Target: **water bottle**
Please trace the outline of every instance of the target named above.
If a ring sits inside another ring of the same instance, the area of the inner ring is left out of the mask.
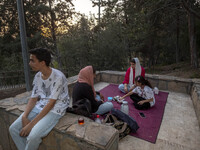
[[[155,94],[159,94],[159,89],[156,87],[155,86],[153,90]]]
[[[129,115],[129,111],[128,102],[127,101],[123,101],[122,105],[121,106],[121,111],[128,115]]]
[[[99,115],[97,115],[95,121],[97,123],[101,124],[101,119],[100,121]]]

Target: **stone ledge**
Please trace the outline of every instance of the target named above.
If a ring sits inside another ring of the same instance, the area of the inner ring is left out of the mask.
[[[85,125],[80,127],[77,123],[79,116],[73,114],[67,113],[59,122],[55,127],[50,133],[49,135],[44,138],[40,146],[39,150],[49,150],[54,149],[63,150],[67,149],[80,150],[80,149],[95,150],[107,149],[114,150],[118,149],[118,143],[119,139],[118,135],[118,131],[111,127],[105,125],[97,124],[88,118],[85,117]],[[18,95],[14,98],[13,97],[5,99],[0,101],[0,122],[1,126],[0,131],[0,144],[4,150],[11,149],[16,149],[16,148],[9,135],[8,130],[10,124],[24,111],[27,101],[28,97],[30,96],[30,92],[25,92],[25,93]],[[200,80],[196,79],[186,79],[175,77],[159,75],[152,75],[146,74],[146,78],[151,82],[153,86],[157,86],[160,90],[164,90],[176,92],[186,93],[191,95],[193,102],[196,114],[200,125]],[[120,84],[124,78],[125,72],[113,71],[102,71],[97,73],[97,78],[94,83],[100,82],[104,82]],[[74,84],[77,80],[77,76],[68,78],[69,88],[69,94],[71,95]]]
[[[177,92],[190,94],[191,92],[192,85],[195,83],[200,83],[200,80],[198,79],[188,79],[171,76],[162,75],[152,74],[146,74],[145,77],[149,80],[153,87],[155,86],[159,88],[160,90],[164,90]],[[119,84],[123,82],[125,74],[125,72],[113,71],[102,71],[99,73],[101,77],[101,82],[106,82]]]
[[[59,122],[50,133],[47,137],[44,138],[39,148],[40,149],[42,150],[51,148],[52,149],[62,150],[75,149],[79,150],[83,149],[92,150],[114,150],[118,149],[119,134],[117,130],[113,127],[95,123],[94,121],[86,117],[84,117],[85,123],[84,125],[79,125],[77,121],[80,116],[73,114],[69,113],[65,113],[67,114],[61,118]],[[11,147],[13,147],[12,149],[16,149],[15,145],[14,145],[8,132],[8,129],[12,122],[17,119],[17,117],[22,113],[16,106],[16,109],[8,111],[9,107],[5,108],[0,108],[0,119],[1,129],[0,139],[5,139],[0,141],[0,145],[2,145],[3,149],[11,149]],[[68,143],[68,145],[65,144]]]
[[[95,123],[94,121],[84,116],[85,124],[82,126],[80,126],[77,121],[80,116],[70,113],[66,113],[60,120],[54,128],[49,134],[49,135],[44,138],[39,148],[41,150],[57,149],[58,150],[66,150],[70,149],[77,150],[85,149],[90,150],[114,150],[118,149],[119,135],[118,131],[114,128],[109,126],[104,125]],[[3,134],[0,134],[0,138],[5,140],[0,140],[0,144],[5,150],[10,149],[16,149],[15,145],[12,140],[10,136],[8,131],[9,127],[25,109],[26,105],[31,94],[31,92],[27,92],[20,94],[15,97],[8,98],[0,101],[0,122],[1,126],[0,131]],[[73,76],[75,77],[68,78],[69,88],[69,95],[71,95],[74,84],[77,80],[77,76]],[[96,82],[101,79],[98,73]]]
[[[196,113],[199,124],[200,126],[200,85],[198,84],[194,84],[192,88],[191,95],[191,99],[192,97],[193,105],[195,110],[195,114]]]

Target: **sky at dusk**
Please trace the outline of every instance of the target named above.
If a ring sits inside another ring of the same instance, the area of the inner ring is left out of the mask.
[[[89,16],[90,12],[92,14],[96,14],[97,16],[98,12],[98,8],[97,6],[93,7],[92,8],[92,4],[91,0],[73,0],[73,4],[75,5],[75,11],[78,12],[83,13],[87,16]]]

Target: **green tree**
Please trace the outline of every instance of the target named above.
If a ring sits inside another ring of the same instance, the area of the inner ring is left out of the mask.
[[[92,25],[92,21],[91,23],[87,18],[86,19],[83,15],[78,22],[74,25],[70,27],[66,35],[65,35],[60,38],[59,44],[59,48],[61,52],[62,59],[62,63],[63,63],[65,67],[64,70],[66,70],[69,74],[70,70],[72,74],[76,73],[82,68],[87,65],[92,65],[93,55],[94,54],[93,51],[92,47],[93,35],[90,28],[90,25]]]

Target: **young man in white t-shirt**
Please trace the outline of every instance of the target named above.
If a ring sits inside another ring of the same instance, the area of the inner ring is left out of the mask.
[[[16,145],[19,150],[34,150],[38,149],[39,145],[42,141],[42,138],[46,136],[53,128],[57,123],[61,117],[65,114],[66,110],[69,105],[69,100],[67,80],[64,74],[60,71],[56,69],[50,67],[49,65],[51,61],[51,54],[47,49],[43,48],[36,48],[38,49],[33,49],[29,51],[30,55],[30,62],[29,64],[32,69],[38,73],[34,77],[32,94],[26,107],[26,109],[16,121],[10,126],[9,130],[12,138]]]

